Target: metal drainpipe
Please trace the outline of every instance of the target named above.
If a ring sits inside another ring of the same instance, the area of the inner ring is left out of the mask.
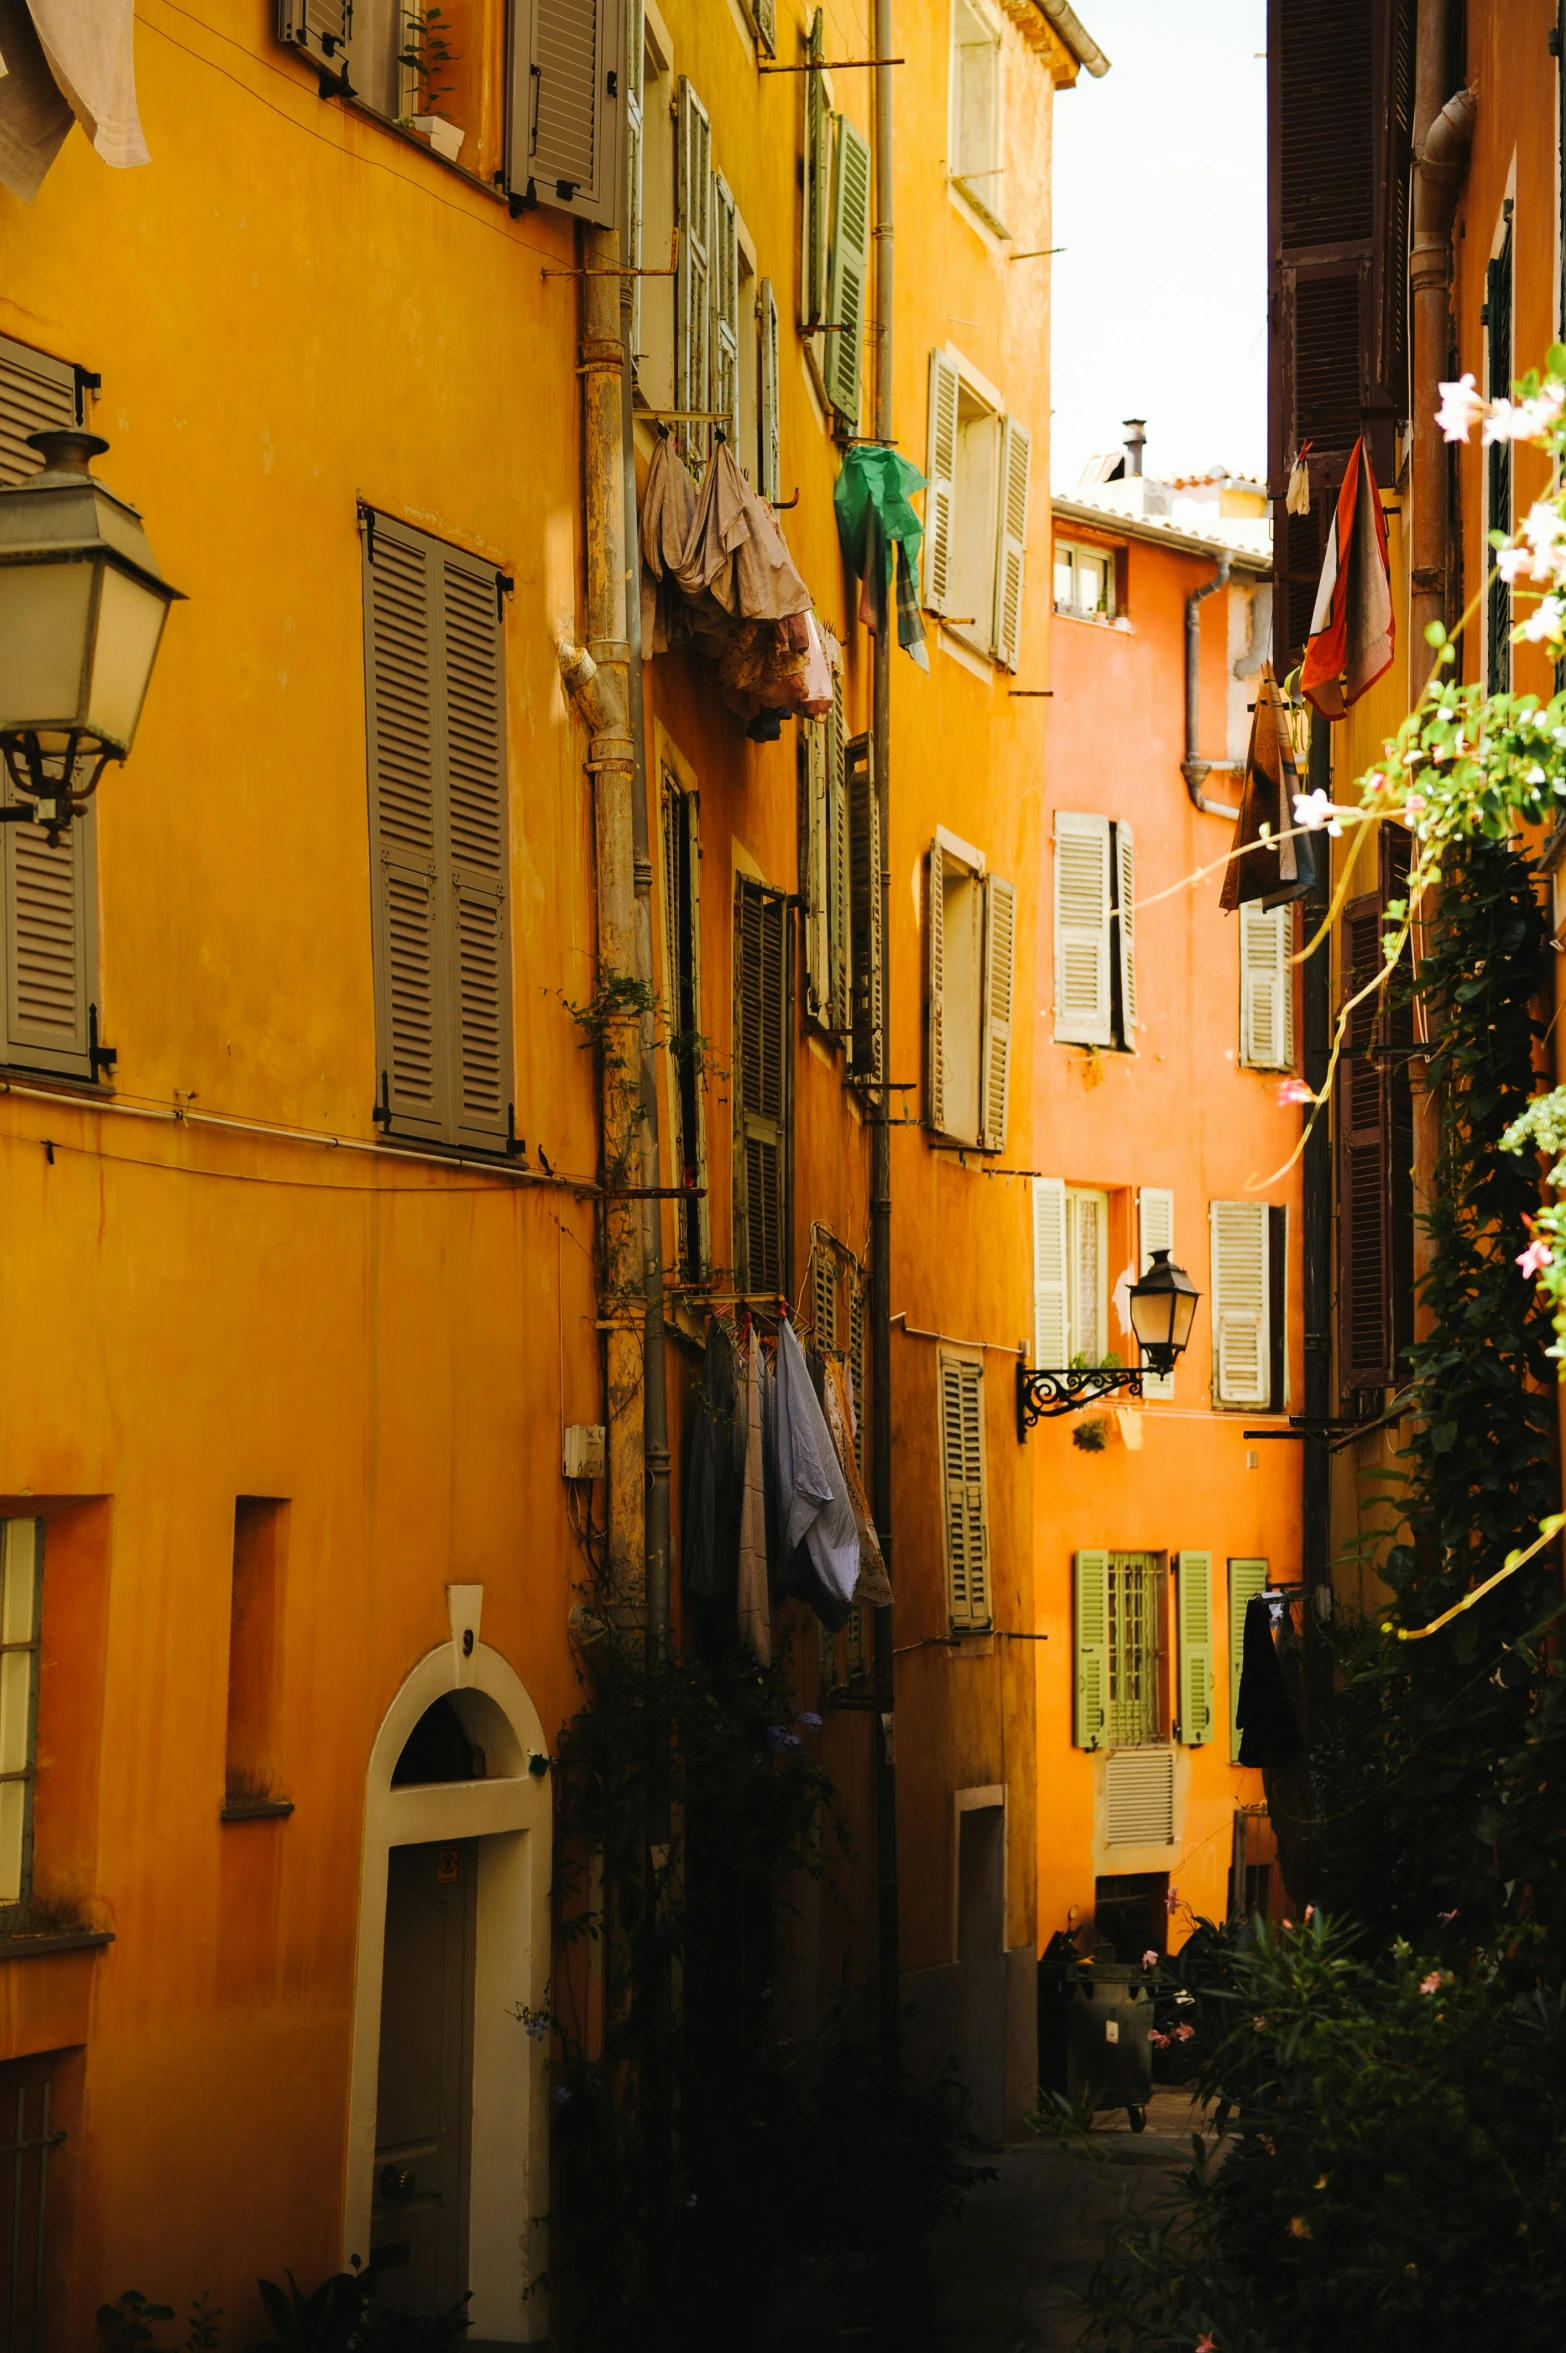
[[[1415,80],[1413,225],[1409,266],[1409,289],[1412,326],[1412,503],[1410,565],[1411,605],[1409,692],[1411,699],[1420,694],[1434,656],[1423,634],[1430,621],[1448,622],[1449,459],[1436,419],[1438,387],[1448,361],[1451,220],[1468,161],[1476,112],[1474,93],[1464,90],[1440,104],[1446,66],[1449,0],[1419,0]]]
[[[883,1019],[879,1050],[881,1084],[871,1118],[872,1167],[870,1203],[872,1471],[876,1524],[890,1575],[892,1568],[891,1224],[890,1064],[891,810],[889,789],[891,656],[896,610],[889,605],[886,622],[873,641],[873,720],[874,774],[881,842],[880,907]],[[901,2040],[898,1863],[893,1725],[895,1700],[893,1607],[873,1612],[875,1677],[879,1995],[882,2045],[889,2066],[899,2064]],[[893,433],[894,232],[893,227],[893,71],[879,66],[874,75],[876,200],[875,371],[875,433],[889,443]],[[892,0],[875,0],[875,56],[889,59],[894,53]]]
[[[1333,1226],[1331,1127],[1329,1117],[1317,1114],[1306,1143],[1302,1164],[1304,1398],[1307,1432],[1318,1428],[1331,1411],[1332,1371],[1331,1325]],[[1331,1613],[1330,1464],[1325,1436],[1307,1435],[1302,1446],[1302,1525],[1303,1571],[1317,1621],[1324,1621]],[[1318,1095],[1326,1080],[1331,1044],[1331,961],[1328,941],[1303,964],[1304,1082]],[[1311,1640],[1307,1630],[1306,1671],[1308,1705],[1315,1720],[1331,1705],[1332,1663],[1325,1643]],[[1330,722],[1312,712],[1307,778],[1309,789],[1331,791]],[[1333,886],[1327,858],[1318,856],[1316,880],[1304,904],[1305,937],[1314,937],[1326,918]],[[1318,847],[1325,850],[1326,835],[1317,835]]]
[[[1243,772],[1236,762],[1206,762],[1199,758],[1200,720],[1199,661],[1200,645],[1200,606],[1205,599],[1229,584],[1232,557],[1226,553],[1219,557],[1215,575],[1209,582],[1190,593],[1185,602],[1185,754],[1181,769],[1192,805],[1201,813],[1234,821],[1241,814],[1237,809],[1209,801],[1202,788],[1208,775],[1215,770],[1228,774]]]

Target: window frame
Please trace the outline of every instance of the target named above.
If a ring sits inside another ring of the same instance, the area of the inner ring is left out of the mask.
[[[1114,546],[1084,539],[1057,535],[1053,541],[1051,586],[1052,608],[1056,616],[1077,619],[1099,626],[1112,626],[1121,616],[1118,551]],[[1055,570],[1064,558],[1069,561],[1075,586],[1079,562],[1085,557],[1104,562],[1108,603],[1106,610],[1087,610],[1077,598],[1063,603],[1056,592]]]
[[[1004,240],[1008,234],[1004,219],[1006,185],[1005,28],[1000,13],[985,0],[951,0],[948,45],[948,188],[960,211],[988,238]],[[990,119],[990,143],[974,158],[966,154],[963,120],[969,75],[974,69],[960,61],[968,48],[982,48],[990,54],[988,104]],[[988,37],[979,42],[962,41],[960,19],[966,17]]]
[[[1159,1550],[1109,1551],[1104,1746],[1110,1750],[1164,1745],[1169,1739],[1167,1618],[1169,1578],[1168,1557]],[[1135,1700],[1117,1697],[1117,1661],[1125,1657],[1123,1637],[1129,1590],[1126,1580],[1134,1573],[1139,1589],[1140,1642],[1134,1654],[1143,1690]],[[1117,1601],[1117,1571],[1121,1582]],[[1124,1711],[1117,1723],[1117,1708]]]
[[[8,1713],[15,1685],[24,1679],[11,1677],[4,1662],[25,1657],[25,1691],[20,1698],[24,1716],[20,1766],[4,1765],[5,1746],[0,1744],[0,1791],[20,1784],[22,1795],[14,1832],[16,1894],[4,1895],[13,1832],[0,1813],[0,1933],[13,1931],[27,1919],[32,1900],[34,1865],[34,1821],[45,1539],[45,1523],[41,1517],[24,1516],[0,1521],[0,1735],[9,1736]],[[13,1570],[31,1578],[30,1634],[20,1641],[10,1636]],[[15,1530],[29,1530],[31,1558],[24,1566],[13,1559],[18,1543]]]
[[[675,1051],[674,1036],[687,1034],[674,1001],[674,964],[681,945],[675,937],[678,911],[671,901],[674,846],[670,834],[671,823],[684,826],[688,975],[680,971],[680,990],[689,989],[694,1033],[702,1036],[702,991],[700,793],[693,772],[658,722],[654,747],[659,780],[658,812],[662,950],[664,969],[662,1004],[665,1050],[665,1088],[670,1184],[681,1185],[685,1165],[694,1168],[698,1199],[673,1202],[676,1244],[669,1263],[684,1280],[703,1280],[712,1269],[705,1071]],[[694,1118],[694,1157],[687,1154],[687,1122]]]
[[[1109,1352],[1109,1232],[1112,1198],[1109,1189],[1065,1185],[1066,1240],[1065,1279],[1066,1364],[1073,1367],[1080,1359],[1087,1365],[1101,1365]],[[1080,1301],[1081,1227],[1085,1208],[1090,1203],[1098,1213],[1097,1268],[1097,1321],[1092,1336],[1084,1332]]]

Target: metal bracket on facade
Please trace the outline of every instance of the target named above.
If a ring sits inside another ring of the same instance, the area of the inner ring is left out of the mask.
[[[1159,1371],[1160,1367],[1087,1367],[1043,1370],[1031,1369],[1019,1362],[1017,1370],[1017,1422],[1019,1443],[1025,1440],[1028,1430],[1043,1418],[1054,1418],[1103,1400],[1120,1391],[1137,1398],[1142,1397],[1144,1370]]]

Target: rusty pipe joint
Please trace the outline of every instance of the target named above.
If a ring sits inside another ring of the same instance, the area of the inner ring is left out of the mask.
[[[1199,669],[1201,606],[1205,599],[1229,584],[1232,557],[1226,552],[1219,556],[1213,579],[1189,593],[1185,603],[1185,755],[1181,767],[1190,801],[1199,812],[1235,821],[1240,811],[1207,799],[1204,788],[1207,777],[1217,768],[1224,773],[1234,773],[1234,763],[1203,761],[1199,756],[1200,714]]]
[[[598,746],[624,738],[629,759],[630,730],[624,662],[613,659],[613,654],[625,655],[623,646],[609,647],[610,659],[600,662],[587,647],[562,636],[555,646],[563,682],[572,702],[594,738],[594,759],[604,756]]]

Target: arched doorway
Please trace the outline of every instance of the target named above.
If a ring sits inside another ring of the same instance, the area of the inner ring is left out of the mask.
[[[547,2203],[545,2044],[530,2038],[514,2013],[520,2004],[543,2009],[549,1970],[550,1793],[548,1776],[529,1772],[529,1759],[548,1750],[536,1710],[516,1674],[500,1654],[480,1642],[457,1668],[453,1647],[444,1643],[415,1667],[388,1710],[374,1743],[368,1776],[355,2002],[344,2252],[363,2258],[388,2238],[419,2282],[452,2278],[472,2289],[470,2346],[519,2344],[547,2334],[545,2299],[524,2292],[545,2266],[540,2217]],[[407,2227],[392,2222],[398,2198],[406,2200]],[[388,2298],[397,2296],[396,2269],[384,2275]]]

